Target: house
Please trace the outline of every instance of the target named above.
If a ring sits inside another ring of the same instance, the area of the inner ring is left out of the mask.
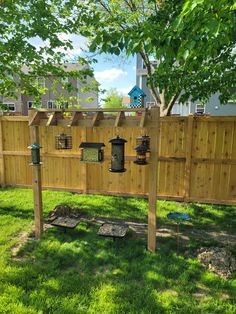
[[[203,107],[200,102],[193,102],[190,100],[184,104],[176,102],[172,109],[171,114],[176,115],[186,116],[190,114],[209,114],[215,116],[236,116],[236,105],[233,101],[229,101],[228,104],[222,105],[220,102],[218,94],[213,94]],[[144,100],[144,106],[146,107],[155,106],[156,104],[154,99],[151,94],[149,89],[147,86],[147,71],[140,54],[137,54],[136,65],[136,83],[139,88],[142,89],[146,96]],[[157,67],[158,61],[154,60],[151,63],[154,70]]]
[[[126,107],[130,107],[130,97],[128,96],[123,96],[122,101],[122,106]]]
[[[56,108],[68,107],[75,108],[79,106],[89,108],[94,108],[98,107],[98,93],[97,88],[99,84],[94,77],[87,76],[85,80],[82,80],[78,78],[69,77],[65,79],[61,79],[53,76],[49,74],[47,77],[39,77],[35,78],[36,84],[45,89],[45,93],[41,97],[40,103],[40,107],[49,109]],[[28,115],[28,109],[34,106],[34,100],[32,96],[26,95],[20,92],[18,92],[15,99],[10,99],[4,98],[0,99],[5,106],[7,111],[13,114],[17,114]],[[77,71],[85,69],[85,66],[83,66],[78,63],[65,63],[63,66],[66,72],[73,71]],[[73,86],[73,90],[69,91],[62,86],[68,83]],[[28,73],[29,69],[25,66],[23,66],[23,72]],[[87,86],[88,87],[93,87],[93,89],[88,90]]]

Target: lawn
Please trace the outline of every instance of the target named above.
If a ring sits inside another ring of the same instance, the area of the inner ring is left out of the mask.
[[[225,280],[208,271],[195,259],[193,252],[203,244],[193,238],[186,244],[182,245],[179,254],[176,253],[176,247],[175,238],[158,239],[158,249],[156,253],[151,253],[146,250],[146,239],[130,232],[125,239],[114,241],[96,236],[99,226],[90,222],[81,222],[75,230],[71,230],[66,233],[57,228],[48,229],[40,241],[30,240],[24,244],[15,258],[11,257],[11,248],[19,244],[23,233],[32,229],[33,212],[32,190],[20,189],[0,189],[0,313],[54,313],[58,314],[81,313],[182,313],[186,314],[195,313],[236,313],[236,275],[230,280]],[[43,191],[44,217],[58,204],[65,204],[79,207],[84,215],[91,217],[106,217],[132,220],[142,222],[147,222],[147,200],[143,199],[99,196],[88,196],[65,192]],[[180,210],[191,215],[191,223],[187,224],[182,230],[192,229],[223,231],[236,234],[236,206],[224,206],[192,204],[178,204],[174,202],[159,201],[157,209],[157,226],[167,226],[171,224],[166,217],[167,213],[174,210]],[[186,257],[186,251],[191,253]],[[235,247],[231,249],[235,252]]]

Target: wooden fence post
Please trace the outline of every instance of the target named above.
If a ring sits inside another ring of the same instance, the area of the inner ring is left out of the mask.
[[[84,162],[82,170],[83,176],[83,187],[82,189],[84,194],[87,194],[88,190],[88,165],[89,164],[85,163]],[[84,130],[84,136],[83,141],[86,142],[87,142],[87,127],[85,127]]]
[[[4,149],[3,138],[3,128],[1,118],[0,119],[0,184],[3,188],[4,187],[6,182],[5,173],[4,154],[3,153]]]
[[[41,166],[40,164],[38,165],[32,165],[32,183],[34,202],[34,209],[35,231],[35,236],[38,240],[40,238],[43,232],[43,217],[42,196],[42,191],[41,170]],[[39,127],[37,126],[30,126],[30,136],[32,144],[35,143],[39,144]],[[36,111],[32,110],[31,109],[29,117],[31,118],[35,112]]]
[[[185,173],[184,176],[184,200],[187,201],[188,201],[190,194],[191,173],[191,164],[192,154],[193,134],[193,125],[194,119],[193,115],[189,115],[188,118],[187,132],[186,151]]]
[[[156,107],[151,109],[150,113],[151,115],[152,124],[148,129],[148,134],[150,137],[150,148],[149,171],[149,194],[148,201],[149,199],[148,220],[148,250],[154,252],[155,252],[156,248],[156,212],[157,192],[158,170],[159,143],[160,139],[160,118],[159,109],[160,108]]]

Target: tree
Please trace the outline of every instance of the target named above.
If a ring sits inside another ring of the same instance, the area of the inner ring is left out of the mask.
[[[104,98],[104,103],[103,107],[106,108],[121,108],[123,107],[122,102],[123,96],[120,94],[118,92],[115,88],[111,88],[107,93],[105,100]]]
[[[74,25],[76,30],[90,39],[90,51],[104,52],[119,55],[122,51],[126,51],[127,55],[140,53],[147,70],[149,87],[154,98],[159,107],[162,115],[168,115],[177,99],[183,101],[189,98],[205,100],[214,92],[220,91],[222,100],[226,101],[232,94],[232,88],[235,84],[235,74],[233,74],[235,58],[232,52],[235,41],[235,18],[233,0],[223,0],[216,3],[212,0],[126,0],[105,0],[89,1],[77,3],[77,8],[80,13]],[[150,56],[155,57],[159,62],[155,70],[151,67]]]
[[[172,90],[178,88],[182,89],[181,99],[184,101],[190,97],[194,100],[200,99],[204,102],[214,93],[218,92],[222,103],[226,103],[231,98],[235,98],[236,76],[236,26],[236,6],[233,0],[223,0],[219,1],[209,0],[193,0],[191,1],[186,1],[181,12],[167,29],[163,36],[163,43],[164,49],[168,48],[164,57],[165,61],[160,64],[159,70],[154,75],[154,80],[159,83],[162,89],[167,87]]]
[[[45,91],[37,85],[35,78],[46,76],[50,73],[51,77],[81,77],[92,74],[88,68],[80,72],[76,71],[67,72],[61,65],[65,60],[66,54],[60,51],[66,50],[72,48],[72,43],[68,40],[64,40],[61,34],[69,34],[71,30],[71,22],[72,14],[70,2],[62,0],[22,0],[18,1],[6,0],[0,0],[0,95],[3,97],[14,97],[17,91],[38,97]],[[36,48],[32,43],[33,38],[42,42],[42,47]],[[21,69],[24,64],[30,70],[26,72]]]

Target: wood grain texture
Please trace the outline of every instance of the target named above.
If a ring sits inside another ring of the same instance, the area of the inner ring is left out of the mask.
[[[141,116],[125,127],[128,117],[118,126],[114,128],[115,118],[109,118],[109,125],[102,125],[99,120],[99,127],[91,127],[91,118],[89,122],[90,126],[81,125],[85,119],[78,120],[75,126],[59,125],[47,127],[45,125],[39,127],[39,140],[42,147],[41,156],[43,163],[41,168],[42,174],[42,186],[79,191],[95,191],[101,193],[129,195],[142,195],[147,196],[149,192],[149,166],[139,166],[133,163],[136,153],[134,149],[136,145],[136,138],[145,134],[150,135],[149,131],[150,125],[155,125],[150,118],[148,111],[144,128],[140,128],[140,122]],[[202,201],[206,202],[235,204],[236,200],[236,117],[197,117],[165,117],[160,119],[160,136],[159,145],[157,193],[158,198]],[[29,118],[16,116],[5,116],[1,117],[0,161],[1,173],[0,185],[29,186],[32,182],[32,170],[30,166],[30,150],[26,148],[32,143],[28,125]],[[126,161],[124,167],[128,170],[123,174],[115,174],[108,171],[110,164],[111,147],[109,140],[118,135],[126,139],[125,150]],[[104,149],[105,159],[103,164],[81,164],[79,146],[84,140],[94,142],[102,142],[106,145]],[[55,136],[61,133],[72,135],[72,149],[58,151],[55,147]],[[157,133],[154,133],[151,138],[157,138]],[[193,119],[193,126],[188,122]]]

